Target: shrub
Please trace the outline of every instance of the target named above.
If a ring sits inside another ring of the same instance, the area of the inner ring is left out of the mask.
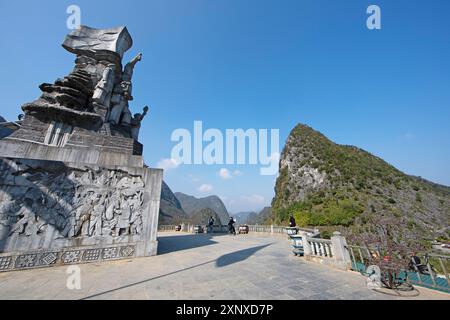
[[[417,192],[416,195],[416,202],[420,202],[421,203],[422,202],[422,198],[420,194],[420,193]]]

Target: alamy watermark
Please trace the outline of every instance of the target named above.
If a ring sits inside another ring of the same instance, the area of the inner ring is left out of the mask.
[[[171,141],[178,143],[172,148],[171,157],[178,165],[221,165],[225,164],[230,165],[261,165],[260,172],[261,175],[276,175],[278,172],[278,166],[280,157],[279,138],[279,129],[246,129],[226,129],[224,134],[220,129],[210,129],[204,130],[202,121],[194,121],[193,134],[188,129],[178,129],[174,130],[171,136]]]
[[[81,10],[79,6],[77,5],[71,5],[67,7],[66,12],[69,16],[66,21],[66,25],[69,30],[72,30],[79,29],[81,25]]]
[[[370,5],[367,9],[367,14],[371,14],[370,15],[367,19],[366,24],[368,29],[371,30],[380,30],[381,28],[381,8],[377,5]]]
[[[66,273],[68,276],[66,282],[66,286],[68,290],[81,290],[81,270],[79,266],[69,266],[66,271]]]

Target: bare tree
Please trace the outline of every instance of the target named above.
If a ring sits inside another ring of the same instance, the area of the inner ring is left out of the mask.
[[[350,242],[367,248],[370,255],[366,264],[377,265],[381,271],[382,283],[387,287],[391,289],[396,289],[399,283],[398,279],[402,272],[407,270],[412,254],[425,249],[417,241],[416,239],[410,238],[403,232],[406,222],[404,218],[382,217],[374,217],[369,220],[366,230],[361,230],[357,233],[352,233],[347,237]]]

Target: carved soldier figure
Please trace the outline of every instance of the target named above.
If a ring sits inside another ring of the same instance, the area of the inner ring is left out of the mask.
[[[118,124],[120,123],[122,114],[127,107],[128,109],[128,103],[124,96],[122,95],[120,95],[120,102],[112,107],[109,117],[109,122],[114,124]]]
[[[116,226],[116,236],[124,235],[128,235],[130,232],[130,224],[131,212],[131,208],[128,197],[125,195],[121,195],[123,196],[123,200],[121,202],[122,206],[121,211],[121,213],[118,218],[118,222]]]
[[[140,53],[135,57],[131,61],[127,63],[122,74],[122,81],[119,88],[117,85],[114,91],[115,95],[113,98],[115,104],[112,108],[109,118],[109,122],[114,123],[112,124],[130,125],[132,115],[128,107],[128,101],[133,101],[132,92],[132,82],[131,82],[135,66],[142,58],[142,53]]]
[[[131,125],[132,115],[129,109],[128,105],[128,103],[126,107],[123,111],[121,121],[121,125],[123,125],[127,126]]]
[[[120,203],[118,199],[114,194],[109,201],[107,207],[106,205],[105,217],[106,221],[111,221],[114,217],[116,213],[116,212],[120,207]]]
[[[73,230],[73,235],[71,231],[70,233],[69,231],[69,237],[80,236],[78,235],[84,236],[88,235],[89,229],[89,224],[91,212],[93,209],[94,205],[94,201],[91,197],[87,197],[82,205],[78,208],[77,207],[75,218],[76,223]]]
[[[119,101],[112,106],[108,120],[111,123],[116,124],[129,125],[131,121],[131,113],[129,109],[128,101],[132,100],[131,91],[131,83],[123,82],[119,85],[121,86],[116,86],[114,90],[115,93],[113,98],[114,102]]]
[[[138,141],[141,124],[144,118],[147,114],[149,110],[148,106],[146,106],[143,108],[143,112],[142,114],[140,113],[135,114],[133,119],[131,119],[131,134],[132,138]]]
[[[4,202],[0,202],[0,240],[7,238],[10,232],[10,227],[14,224],[15,216],[15,200],[7,200],[2,201]]]
[[[142,193],[138,191],[129,201],[131,210],[132,212],[130,219],[130,234],[134,235],[136,234],[140,234],[142,231],[142,212],[140,209],[142,205]]]
[[[32,231],[31,224],[33,224],[33,220],[35,217],[31,209],[24,205],[16,215],[18,218],[18,220],[13,227],[10,232],[10,235],[15,234],[21,235],[24,234],[27,236],[30,236]]]
[[[128,81],[122,81],[120,84],[120,89],[121,87],[122,94],[126,101],[133,101],[134,99],[132,95],[132,83]]]
[[[105,199],[103,195],[98,195],[97,198],[97,202],[94,206],[92,212],[90,216],[89,227],[89,236],[97,236],[102,235],[102,216],[105,209]]]
[[[92,99],[95,102],[109,109],[110,104],[110,100],[114,84],[115,68],[115,64],[109,64],[105,69],[103,73],[102,78],[98,83],[95,89]]]

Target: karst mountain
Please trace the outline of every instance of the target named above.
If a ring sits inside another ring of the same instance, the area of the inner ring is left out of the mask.
[[[285,223],[292,213],[300,226],[322,226],[325,231],[330,226],[335,229],[358,232],[363,227],[367,226],[383,217],[391,217],[403,225],[403,236],[423,241],[439,238],[450,239],[450,188],[421,178],[405,174],[382,159],[356,147],[336,144],[319,132],[303,124],[299,124],[292,131],[287,141],[280,160],[280,173],[275,186],[276,194],[272,204],[273,217],[277,223]]]

